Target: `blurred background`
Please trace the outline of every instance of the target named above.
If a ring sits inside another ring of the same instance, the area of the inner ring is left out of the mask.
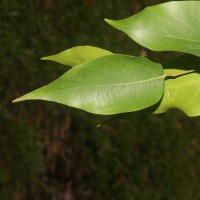
[[[0,0],[0,200],[123,200],[200,200],[200,118],[189,118],[179,111],[172,110],[160,115],[153,115],[142,117],[137,117],[127,120],[118,120],[104,124],[97,128],[96,126],[106,118],[50,102],[34,101],[12,104],[12,100],[32,90],[51,82],[65,72],[67,68],[56,63],[40,60],[41,57],[54,54],[77,45],[91,45],[107,49],[115,53],[126,53],[132,55],[147,55],[160,62],[163,62],[174,56],[170,53],[154,53],[147,50],[138,45],[122,33],[112,28],[103,21],[104,18],[119,19],[128,17],[138,12],[147,6],[153,5],[167,1],[155,0],[40,0]]]

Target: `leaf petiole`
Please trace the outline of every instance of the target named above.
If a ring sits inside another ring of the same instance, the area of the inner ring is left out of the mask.
[[[167,74],[165,75],[166,79],[168,77],[176,77],[188,74],[195,72],[195,70],[189,70],[184,72],[173,74]]]

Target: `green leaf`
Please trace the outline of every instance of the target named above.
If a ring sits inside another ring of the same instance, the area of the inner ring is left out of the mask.
[[[53,82],[45,86],[23,96],[15,100],[14,102],[34,99],[39,99],[56,102],[77,108],[79,108],[92,113],[107,115],[139,110],[150,106],[158,102],[162,97],[164,90],[164,73],[161,65],[153,62],[143,57],[135,57],[124,55],[117,55],[113,54],[96,59],[92,61],[81,64],[73,68]]]
[[[155,51],[175,51],[184,52],[200,56],[200,1],[173,1],[168,3],[160,4],[155,6],[149,7],[145,9],[139,13],[131,17],[121,20],[116,21],[112,20],[105,19],[109,24],[118,29],[126,33],[127,35],[138,43],[145,47]]]
[[[41,60],[49,60],[57,62],[61,64],[70,66],[72,67],[78,65],[82,63],[87,62],[100,57],[107,55],[111,55],[113,53],[107,50],[96,47],[90,46],[77,46],[54,55],[49,56],[41,58]]]
[[[168,63],[163,67],[167,68],[164,70],[166,75],[167,74],[174,74],[187,72],[188,70],[192,69],[197,70],[193,73],[191,73],[176,77],[177,78],[170,78],[166,80],[165,86],[165,90],[164,95],[160,104],[156,111],[154,112],[155,114],[164,112],[169,109],[172,108],[176,108],[182,110],[186,115],[191,116],[196,116],[200,115],[200,72],[200,58],[192,55],[183,55]]]

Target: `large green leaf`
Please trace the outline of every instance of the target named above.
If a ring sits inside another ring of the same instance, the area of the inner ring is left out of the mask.
[[[41,58],[43,60],[49,60],[53,61],[66,65],[73,67],[73,66],[78,65],[82,63],[87,62],[92,60],[103,56],[112,54],[113,53],[107,50],[96,47],[90,46],[77,46],[54,55],[49,56]]]
[[[196,116],[200,115],[200,73],[199,75],[200,69],[200,58],[195,56],[189,55],[183,55],[170,62],[166,64],[165,69],[165,74],[177,74],[187,72],[187,71],[192,69],[196,70],[195,72],[179,76],[175,78],[168,78],[166,81],[165,86],[165,90],[163,98],[159,106],[155,112],[156,113],[160,113],[164,112],[170,108],[176,108],[181,110],[186,114],[189,116]]]
[[[160,4],[155,6],[149,7],[145,9],[139,13],[131,17],[121,20],[115,21],[106,19],[107,22],[114,27],[124,32],[134,40],[138,43],[149,49],[157,51],[177,51],[184,52],[200,56],[200,1],[173,1],[168,3]]]
[[[23,96],[15,100],[15,102],[20,101],[34,99],[39,99],[61,103],[70,106],[82,109],[92,113],[108,115],[139,110],[150,106],[158,102],[162,97],[164,90],[164,73],[161,65],[153,62],[143,57],[135,57],[124,55],[114,55],[114,54],[95,59],[95,60],[81,64],[71,69],[62,76],[53,82],[45,86]]]

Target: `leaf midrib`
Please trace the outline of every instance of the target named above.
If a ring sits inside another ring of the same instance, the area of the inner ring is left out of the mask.
[[[163,76],[160,76],[153,78],[139,81],[135,82],[121,83],[106,85],[101,85],[85,86],[83,87],[69,88],[61,90],[51,91],[47,92],[49,91],[45,91],[45,94],[51,93],[55,93],[65,91],[80,89],[91,88],[105,87],[120,86],[131,85],[143,83],[152,81],[162,79],[164,80],[165,75],[161,75]],[[26,96],[32,97],[37,96],[41,94],[43,94],[43,92],[35,94],[31,95],[26,94],[28,95]],[[43,88],[47,87],[48,86],[44,86]]]
[[[141,30],[137,30],[137,32],[141,32],[145,33],[159,36],[168,37],[176,39],[181,40],[192,42],[195,42],[200,43],[200,41],[196,40],[192,40],[187,38],[178,37],[171,35],[159,33],[152,32]],[[120,25],[118,26],[121,28],[123,28],[126,29],[129,33],[131,28]],[[131,33],[132,35],[132,32]]]

